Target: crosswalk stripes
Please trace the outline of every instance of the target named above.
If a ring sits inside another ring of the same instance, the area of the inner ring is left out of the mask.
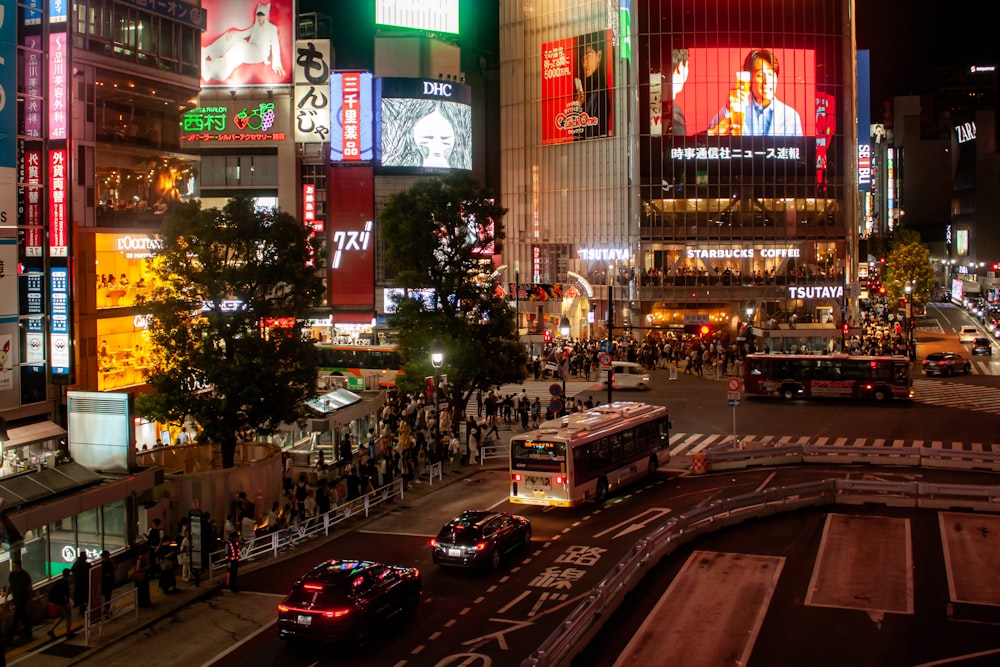
[[[988,387],[952,382],[924,379],[915,379],[913,383],[914,393],[914,400],[921,403],[945,407],[951,407],[1000,414],[1000,388]]]
[[[933,441],[877,438],[857,438],[841,437],[832,439],[828,437],[757,435],[745,435],[740,437],[740,441],[749,449],[774,448],[796,445],[806,445],[851,448],[855,447],[896,449],[922,447],[941,450],[1000,453],[1000,443],[945,441],[937,440]],[[673,432],[670,439],[670,453],[672,457],[687,456],[703,452],[724,451],[733,449],[732,437],[724,434],[683,433]]]

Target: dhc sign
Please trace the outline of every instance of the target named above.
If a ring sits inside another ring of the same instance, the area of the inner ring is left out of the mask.
[[[788,286],[789,298],[794,299],[835,299],[843,298],[844,294],[844,289],[842,285],[834,286]]]

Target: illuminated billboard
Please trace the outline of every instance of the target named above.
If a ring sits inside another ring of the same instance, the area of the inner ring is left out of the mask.
[[[542,43],[542,84],[542,145],[560,144],[589,139],[614,136],[614,110],[613,106],[614,74],[614,56],[611,30],[603,30],[583,35]]]
[[[280,141],[286,139],[286,133],[273,131],[277,120],[276,105],[272,102],[261,102],[254,104],[246,105],[198,107],[184,114],[181,120],[181,129],[179,137],[180,141],[229,142]]]
[[[373,127],[373,75],[369,72],[333,72],[330,77],[330,160],[336,162],[351,162],[370,161],[374,158]]]
[[[202,87],[217,86],[236,87],[291,84],[294,64],[293,47],[295,9],[293,0],[272,0],[268,3],[253,1],[203,0],[202,8],[207,16],[207,26],[201,37],[201,83]]]
[[[374,177],[372,167],[364,165],[350,166],[334,166],[328,170],[327,199],[328,256],[330,261],[329,296],[330,305],[338,312],[344,310],[374,312],[375,243],[373,238],[374,204]]]
[[[383,167],[443,170],[451,169],[472,170],[472,131],[471,90],[469,86],[453,81],[433,80],[414,78],[381,78],[376,80],[376,157]]]
[[[439,33],[459,34],[459,0],[375,0],[375,25],[404,28]]]

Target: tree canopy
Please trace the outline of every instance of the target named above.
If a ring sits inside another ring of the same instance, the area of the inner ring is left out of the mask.
[[[437,337],[445,349],[445,362],[437,374],[446,374],[454,390],[453,397],[463,405],[475,389],[524,380],[528,355],[519,341],[515,313],[497,291],[493,274],[492,255],[500,253],[505,235],[502,220],[506,210],[497,203],[491,192],[464,174],[418,181],[413,187],[390,198],[381,214],[386,262],[400,288],[432,290],[434,296],[428,302],[408,297],[399,301],[389,323],[399,330],[399,347],[405,361],[404,374],[397,382],[402,391],[418,390],[424,378],[436,374],[430,364],[430,342]]]
[[[887,298],[891,301],[897,301],[906,295],[906,286],[910,285],[910,296],[911,304],[926,304],[931,300],[935,284],[935,275],[931,264],[929,248],[921,242],[919,234],[908,230],[897,230],[890,249],[883,278]]]
[[[315,347],[302,337],[302,323],[321,295],[322,282],[312,263],[315,251],[307,229],[289,213],[256,209],[252,198],[241,197],[230,200],[223,209],[203,209],[198,201],[174,206],[166,215],[158,237],[159,247],[151,264],[151,292],[136,303],[149,317],[148,328],[153,350],[147,381],[155,393],[139,396],[136,408],[141,415],[168,422],[179,422],[190,416],[202,429],[202,438],[220,446],[224,468],[233,466],[237,440],[244,435],[274,433],[282,423],[294,422],[304,417],[304,400],[314,395],[316,384]]]

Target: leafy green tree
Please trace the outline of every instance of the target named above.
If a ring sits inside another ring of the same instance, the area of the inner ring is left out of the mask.
[[[496,202],[491,193],[465,174],[418,181],[413,187],[390,198],[381,214],[386,264],[396,272],[395,283],[404,288],[432,288],[435,297],[430,305],[408,297],[400,300],[389,323],[399,330],[399,347],[404,360],[404,375],[396,381],[402,391],[420,390],[425,377],[447,373],[453,399],[463,408],[475,389],[524,380],[528,355],[518,338],[516,315],[506,301],[496,295],[495,285],[490,278],[493,268],[488,258],[499,251],[504,235],[502,220],[506,210]],[[435,373],[430,362],[430,343],[437,337],[445,350],[444,366]]]
[[[317,371],[314,345],[302,338],[301,324],[321,295],[322,282],[312,264],[314,249],[305,227],[288,213],[256,209],[252,198],[242,197],[230,200],[223,209],[202,209],[199,201],[177,205],[167,213],[157,239],[161,244],[152,262],[151,293],[137,300],[138,307],[150,315],[148,328],[153,350],[147,381],[155,392],[137,398],[137,410],[141,415],[167,422],[179,422],[190,416],[202,429],[201,438],[220,446],[223,467],[233,467],[237,440],[256,434],[273,434],[281,424],[297,421],[304,416],[304,401],[315,393]],[[277,317],[295,325],[286,327],[268,326]]]
[[[921,242],[919,234],[909,230],[898,230],[894,237],[890,252],[887,259],[883,282],[886,288],[886,296],[891,301],[897,301],[906,295],[906,285],[910,286],[910,299],[912,305],[927,304],[931,299],[935,284],[935,276],[931,261],[929,248]]]

